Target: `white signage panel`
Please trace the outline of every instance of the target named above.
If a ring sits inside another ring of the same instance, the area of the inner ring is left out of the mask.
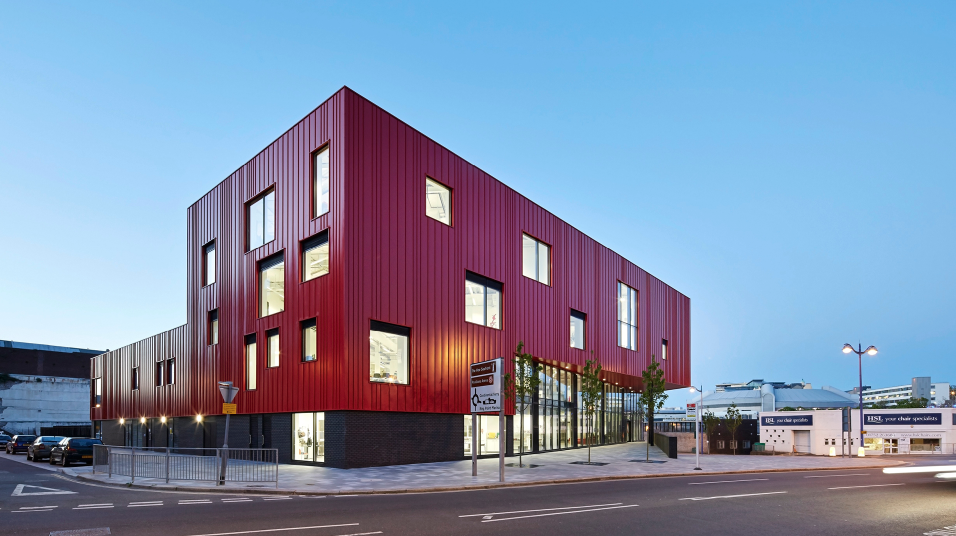
[[[498,358],[493,360],[472,364],[470,368],[470,401],[472,413],[479,413],[500,412],[502,408],[502,400],[503,396],[501,375],[502,359]]]
[[[696,420],[696,413],[697,409],[696,407],[696,403],[688,403],[686,406],[686,418],[689,420]]]

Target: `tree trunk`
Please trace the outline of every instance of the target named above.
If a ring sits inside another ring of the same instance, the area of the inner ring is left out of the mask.
[[[524,406],[521,409],[521,414],[519,417],[521,420],[519,436],[519,468],[523,467],[523,460],[522,456],[523,452],[523,428],[524,422],[523,418]]]
[[[654,437],[653,433],[654,429],[654,401],[652,400],[648,408],[647,417],[647,440],[650,446],[654,444]]]

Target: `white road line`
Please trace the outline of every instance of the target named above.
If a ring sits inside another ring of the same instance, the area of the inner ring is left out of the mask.
[[[688,484],[690,485],[702,485],[709,484],[726,483],[741,482],[764,481],[770,480],[766,478],[759,478],[757,479],[753,479],[731,480],[720,481],[704,482],[694,482]]]
[[[253,502],[253,499],[247,498],[227,498],[225,499],[221,499],[222,502],[227,502],[225,503],[234,502]]]
[[[127,506],[129,507],[146,507],[163,506],[163,502],[159,501],[161,502],[149,503],[131,503]]]
[[[378,534],[382,534],[382,531],[377,531],[373,532],[370,532],[356,533],[345,535],[338,535],[341,536],[366,536]]]
[[[46,509],[57,508],[57,506],[39,506],[37,507],[21,507],[20,510],[33,510]]]
[[[129,505],[131,506],[146,505],[163,504],[163,501],[140,501],[138,502],[130,502]]]
[[[882,484],[870,485],[850,486],[838,487],[826,488],[830,490],[849,489],[860,488],[879,487],[896,486],[901,486],[906,484],[900,483],[893,484]]]
[[[806,476],[803,478],[828,478],[835,477],[858,476],[870,476],[870,473],[859,473],[857,474],[850,474],[828,475],[822,475]]]
[[[688,500],[697,501],[717,499],[734,498],[755,496],[768,495],[778,494],[782,494],[789,493],[786,491],[775,491],[777,492],[772,492],[756,493],[748,494],[728,495],[724,496],[702,497],[696,497],[682,498],[678,500]]]
[[[53,511],[52,508],[46,508],[46,509],[24,510],[17,510],[10,512],[13,513],[25,513],[44,512],[48,512]]]
[[[268,501],[281,500],[290,500],[293,498],[291,497],[268,497],[263,499],[264,500]]]
[[[212,504],[211,500],[181,500],[177,503],[181,505],[200,504]]]
[[[78,510],[97,509],[105,509],[114,508],[114,506],[110,505],[108,506],[98,506],[78,507],[74,507],[73,510]]]
[[[101,507],[108,506],[112,507],[114,503],[100,503],[96,504],[83,504],[77,506],[79,507]]]
[[[266,529],[220,533],[215,533],[196,535],[192,536],[229,536],[243,534],[247,534],[271,532],[302,530],[327,528],[351,526],[356,526],[360,523],[349,523],[347,524],[341,524],[317,526],[291,527],[287,528]]]
[[[570,514],[574,514],[590,512],[606,510],[636,507],[640,505],[633,504],[635,505],[610,506],[612,507],[568,511],[544,513],[545,514],[538,514],[523,516],[510,517],[506,518],[482,520],[482,523],[490,522],[507,521],[520,519],[541,517],[548,516]]]
[[[624,503],[610,503],[608,504],[592,505],[574,506],[570,507],[550,508],[527,510],[519,511],[499,512],[475,514],[464,515],[460,515],[459,518],[470,517],[474,517],[492,515],[501,515],[521,513],[540,512],[546,511],[561,510],[584,508],[591,508],[622,505]]]

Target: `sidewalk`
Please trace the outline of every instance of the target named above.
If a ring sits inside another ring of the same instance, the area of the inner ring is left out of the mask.
[[[296,465],[280,465],[278,490],[270,483],[232,483],[219,487],[207,481],[176,481],[166,485],[163,479],[136,478],[135,487],[188,491],[204,491],[322,495],[450,491],[511,486],[685,475],[874,468],[898,465],[905,462],[883,458],[853,458],[801,456],[702,455],[701,462],[702,471],[695,471],[695,455],[683,454],[677,459],[668,459],[658,448],[650,447],[650,459],[660,463],[644,463],[633,461],[646,459],[644,443],[623,444],[592,448],[592,461],[603,465],[579,465],[571,462],[587,461],[587,449],[582,449],[524,456],[524,468],[517,468],[518,457],[508,457],[505,462],[516,466],[505,468],[506,484],[498,483],[498,458],[478,460],[478,477],[471,477],[471,460],[397,466],[349,469]],[[79,466],[70,471],[81,479],[116,485],[128,485],[129,477],[109,477],[103,472],[92,473],[91,467]]]

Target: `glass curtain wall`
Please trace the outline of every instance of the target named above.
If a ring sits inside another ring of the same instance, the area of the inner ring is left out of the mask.
[[[293,429],[292,434],[293,460],[304,462],[324,462],[324,412],[310,413],[293,413]]]
[[[490,455],[499,453],[499,417],[492,415],[478,415],[479,434],[478,439],[478,455]],[[471,414],[464,416],[465,422],[464,447],[464,455],[469,458],[472,454],[472,434],[474,433]]]

